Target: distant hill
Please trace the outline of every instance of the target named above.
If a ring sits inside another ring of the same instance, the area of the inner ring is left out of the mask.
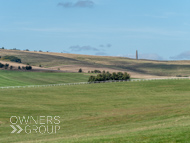
[[[10,50],[0,49],[0,56],[15,56],[21,59],[23,64],[25,64],[29,63],[30,65],[39,67],[40,64],[43,68],[52,69],[56,70],[58,68],[63,71],[73,72],[77,72],[79,68],[82,68],[84,72],[88,72],[90,70],[98,69],[98,70],[121,71],[126,71],[132,74],[136,74],[137,76],[136,77],[141,77],[141,75],[145,75],[168,76],[190,76],[190,61],[165,61],[143,60],[138,60],[122,57],[100,56],[83,55],[75,54],[60,53],[46,52],[34,52],[30,51]],[[132,77],[135,77],[135,76],[132,75]]]

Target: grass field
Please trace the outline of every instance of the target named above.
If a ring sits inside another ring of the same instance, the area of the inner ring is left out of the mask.
[[[117,143],[121,142],[134,143],[172,143],[181,142],[185,143],[190,141],[190,87],[190,80],[162,80],[158,81],[131,82],[119,83],[92,84],[86,85],[66,86],[56,87],[30,88],[20,89],[0,89],[0,143],[15,142],[59,142],[68,143],[72,142],[83,143]],[[19,134],[11,134],[10,120],[10,116],[60,116],[60,123],[61,129],[55,134],[39,134],[35,133],[27,134],[23,132]]]
[[[0,49],[0,56],[11,55],[16,56],[21,59],[23,64],[29,63],[34,66],[37,66],[42,65],[42,66],[47,68],[59,66],[64,65],[75,65],[83,67],[90,66],[90,67],[109,68],[109,69],[135,72],[139,73],[156,75],[163,76],[174,76],[179,75],[186,76],[190,76],[190,61],[163,61],[143,60],[139,60],[131,59],[123,57],[98,56],[81,55],[73,54],[60,53],[42,52],[31,52],[15,50],[4,50]]]
[[[46,72],[27,72],[4,70],[0,70],[0,87],[11,86],[16,86],[35,85],[42,85],[51,84],[66,83],[85,82],[87,82],[89,77],[89,75],[88,74],[80,73],[64,73]]]

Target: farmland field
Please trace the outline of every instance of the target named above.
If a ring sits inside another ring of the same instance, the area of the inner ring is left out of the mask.
[[[46,68],[51,69],[55,69],[59,68],[63,70],[67,69],[68,71],[77,72],[79,68],[82,68],[87,70],[84,72],[88,72],[88,70],[96,69],[103,70],[108,70],[110,71],[115,70],[131,72],[133,73],[132,76],[134,76],[134,71],[135,73],[151,75],[164,76],[174,76],[178,75],[185,76],[190,76],[190,61],[186,60],[182,61],[162,61],[146,60],[140,59],[142,60],[137,60],[124,57],[99,56],[82,55],[76,54],[57,53],[47,52],[34,52],[30,51],[8,50],[4,50],[0,49],[0,56],[3,56],[2,57],[7,55],[11,56],[15,56],[21,59],[23,64],[25,64],[29,63],[33,66],[37,66],[41,65]],[[77,67],[77,69],[73,69],[73,67]]]
[[[160,80],[158,81],[148,81],[116,83],[95,84],[68,86],[32,88],[16,89],[0,89],[0,143],[13,142],[59,142],[67,143],[74,142],[85,143],[94,142],[92,143],[109,142],[116,143],[120,142],[139,143],[158,143],[165,142],[169,143],[180,142],[190,142],[190,95],[190,80]],[[41,134],[33,132],[31,134],[27,134],[23,131],[19,134],[15,133],[11,134],[10,119],[11,116],[60,116],[60,130],[55,134]]]
[[[88,74],[80,73],[65,73],[47,72],[24,72],[16,71],[4,70],[0,70],[0,87],[11,86],[16,86],[35,85],[40,85],[51,84],[66,83],[85,82],[89,81],[88,80],[89,75]]]

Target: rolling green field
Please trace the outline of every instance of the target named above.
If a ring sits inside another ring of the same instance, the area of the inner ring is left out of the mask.
[[[37,66],[41,65],[46,68],[59,66],[64,65],[75,65],[95,67],[104,68],[108,68],[116,70],[129,71],[146,74],[149,74],[163,76],[174,76],[178,75],[185,76],[190,76],[190,61],[165,61],[143,60],[144,59],[139,60],[131,59],[126,57],[122,57],[100,56],[92,56],[88,55],[70,54],[62,53],[40,52],[30,52],[15,50],[4,50],[0,49],[0,56],[3,56],[2,57],[7,55],[11,56],[15,56],[21,59],[24,64],[30,63],[33,66]]]
[[[13,89],[0,89],[0,143],[15,142],[49,142],[68,143],[72,142],[83,143],[117,143],[121,142],[134,143],[174,143],[179,142],[188,143],[190,140],[190,97],[190,80],[161,80],[157,81],[149,81],[116,83],[94,84],[70,86],[33,88]],[[55,134],[41,134],[33,132],[31,134],[27,134],[24,132],[11,134],[10,119],[11,116],[60,116],[60,124],[61,129]]]
[[[80,73],[64,73],[46,72],[24,72],[16,71],[4,70],[0,70],[0,87],[12,86],[16,86],[35,85],[40,85],[51,84],[66,83],[85,82],[89,81],[88,80],[89,76],[88,74]]]

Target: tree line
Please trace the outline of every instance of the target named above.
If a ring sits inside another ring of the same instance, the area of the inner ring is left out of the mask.
[[[4,64],[0,63],[0,68],[8,69],[8,68],[12,70],[13,68],[13,66],[9,66],[9,64],[5,63],[7,64]],[[32,66],[28,65],[29,66],[21,66],[23,67],[18,66],[18,69],[21,70],[32,70]]]
[[[119,72],[115,73],[117,72],[109,73],[108,71],[106,72],[101,73],[96,76],[90,76],[88,82],[100,81],[115,80],[129,80],[130,79],[130,75],[126,72],[122,73],[123,72]]]

